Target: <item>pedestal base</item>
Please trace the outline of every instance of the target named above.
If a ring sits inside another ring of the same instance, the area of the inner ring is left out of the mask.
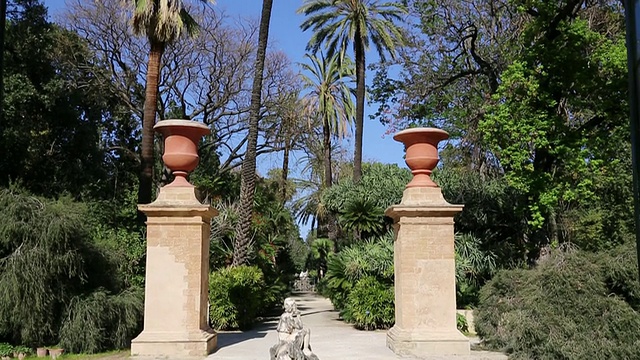
[[[387,346],[398,355],[403,356],[412,356],[420,358],[436,355],[470,355],[470,345],[469,341],[463,334],[456,330],[448,332],[432,332],[427,330],[413,331],[402,330],[394,326],[387,332]]]
[[[161,332],[155,333],[143,331],[139,336],[132,340],[131,347],[131,358],[143,360],[158,359],[203,359],[215,350],[217,343],[217,335],[211,329],[211,332],[183,333]]]

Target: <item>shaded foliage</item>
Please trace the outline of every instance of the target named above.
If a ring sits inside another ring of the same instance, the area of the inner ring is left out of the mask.
[[[239,266],[219,269],[210,274],[209,281],[210,318],[212,326],[216,329],[246,329],[251,327],[260,313],[264,308],[264,303],[270,300],[266,296],[266,286],[262,272],[257,266]]]
[[[389,328],[395,323],[394,288],[384,283],[373,277],[365,277],[358,281],[353,288],[348,298],[345,310],[342,314],[345,321],[353,323],[356,328],[366,330],[384,329]]]
[[[113,194],[113,182],[103,181],[110,171],[115,170],[102,145],[101,133],[112,127],[106,124],[119,104],[96,78],[96,72],[102,71],[83,40],[72,32],[62,29],[46,20],[47,15],[45,7],[37,1],[21,1],[15,3],[10,12],[6,33],[4,74],[5,80],[3,115],[0,126],[0,151],[3,155],[0,161],[0,184],[5,186],[12,181],[20,181],[25,188],[37,194],[57,195],[66,192],[78,197],[85,195],[100,197]]]
[[[373,239],[344,248],[339,253],[329,257],[326,276],[319,285],[321,292],[330,299],[345,321],[352,323],[358,328],[370,330],[388,327],[394,323],[393,270],[393,235],[389,233],[384,236]]]
[[[64,339],[77,351],[88,352],[100,351],[114,346],[123,347],[141,323],[142,307],[142,296],[132,297],[120,292],[126,290],[127,281],[120,264],[108,255],[107,249],[92,241],[90,216],[85,205],[63,198],[54,201],[36,197],[17,190],[2,189],[0,193],[0,216],[4,219],[0,224],[0,306],[0,337],[14,342],[36,346],[58,343]],[[73,342],[69,331],[83,325],[98,327],[107,322],[115,327],[103,331],[87,333],[84,343]],[[77,311],[82,311],[82,299],[90,299],[104,296],[105,301],[94,301],[92,311],[83,313],[80,324]]]
[[[637,312],[638,298],[637,262],[633,246],[626,245],[609,251],[593,254],[580,251],[566,252],[557,251],[532,270],[517,269],[500,271],[481,291],[481,304],[476,313],[476,330],[488,347],[508,351],[514,359],[538,359],[635,358],[640,356],[640,352],[635,334],[640,330],[640,317]],[[593,324],[597,318],[597,327]]]
[[[594,251],[613,247],[626,241],[632,231],[630,153],[627,104],[627,76],[623,4],[618,1],[462,1],[408,0],[412,15],[410,44],[401,49],[400,70],[389,72],[390,64],[380,64],[371,91],[374,100],[382,104],[376,115],[394,131],[411,125],[444,127],[451,135],[451,140],[441,152],[445,171],[461,172],[453,177],[455,188],[466,192],[449,191],[446,176],[441,185],[449,202],[469,204],[475,208],[458,215],[457,231],[471,233],[482,239],[482,248],[496,252],[500,267],[535,263],[543,249],[567,243]],[[473,184],[483,191],[476,192],[465,184]],[[471,220],[481,226],[474,229]],[[467,178],[462,183],[454,178]]]
[[[97,290],[84,297],[78,297],[71,299],[67,312],[65,321],[60,331],[60,346],[70,353],[94,353],[112,349],[120,349],[129,347],[131,340],[142,330],[140,321],[143,316],[143,289],[137,289],[133,291],[126,291],[116,295],[112,295],[108,291]]]
[[[524,195],[516,189],[510,186],[503,177],[484,175],[461,168],[450,167],[445,166],[434,172],[433,179],[441,186],[443,195],[448,202],[455,204],[464,204],[464,210],[455,216],[455,229],[457,233],[469,234],[480,240],[479,246],[482,251],[489,251],[495,253],[498,265],[502,267],[516,265],[524,261],[527,248],[525,240],[524,214],[518,210],[524,202]]]
[[[496,256],[491,252],[482,252],[481,248],[481,240],[469,234],[457,234],[455,237],[455,258],[456,280],[457,297],[456,298],[457,308],[464,308],[478,304],[478,292],[483,284],[491,278],[497,268],[496,261]]]

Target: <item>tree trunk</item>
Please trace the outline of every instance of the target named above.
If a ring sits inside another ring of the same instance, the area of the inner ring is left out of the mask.
[[[4,75],[4,51],[5,37],[6,15],[7,0],[0,0],[0,134],[2,134],[4,127],[4,81],[3,83]]]
[[[356,66],[356,106],[355,129],[354,171],[353,179],[356,183],[360,181],[362,174],[362,161],[363,139],[364,100],[365,98],[365,68],[366,64],[364,46],[361,39],[361,33],[360,29],[356,29],[354,43],[354,47]]]
[[[559,228],[557,222],[557,214],[555,209],[548,215],[549,223],[549,244],[544,244],[546,245],[550,245],[552,249],[553,248],[557,247],[559,244]]]
[[[331,130],[330,125],[327,119],[324,119],[323,124],[323,133],[324,171],[323,188],[326,190],[332,186],[332,168],[331,145]],[[337,230],[336,217],[330,213],[325,218],[327,234],[329,239],[335,242],[337,238]]]
[[[284,149],[282,169],[281,180],[281,187],[282,204],[285,205],[287,198],[287,184],[289,164],[290,142],[287,138]]]
[[[323,152],[324,172],[323,187],[326,189],[332,186],[332,175],[331,142],[331,132],[330,125],[327,119],[324,119],[323,124]]]
[[[240,207],[240,219],[238,223],[234,245],[232,266],[236,266],[247,264],[249,260],[250,230],[252,221],[254,196],[256,179],[256,152],[258,133],[258,127],[261,103],[261,97],[266,49],[268,40],[269,26],[273,0],[263,0],[259,32],[259,39],[255,67],[255,72],[252,89],[249,118],[249,129],[247,139],[247,148],[245,156],[243,160],[241,178]]]
[[[151,202],[153,181],[154,163],[154,130],[157,108],[157,101],[159,81],[161,62],[161,58],[164,51],[165,44],[160,42],[151,42],[151,46],[149,54],[146,82],[142,132],[141,155],[141,170],[139,176],[139,181],[138,204],[147,204]]]

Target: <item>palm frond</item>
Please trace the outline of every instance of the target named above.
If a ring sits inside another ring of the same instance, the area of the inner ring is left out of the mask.
[[[396,47],[406,44],[406,40],[402,30],[396,23],[402,21],[404,16],[409,13],[406,6],[398,2],[386,2],[382,3],[374,0],[306,0],[297,12],[303,14],[307,17],[301,26],[302,31],[312,30],[313,34],[307,46],[307,50],[316,53],[324,43],[327,50],[328,56],[346,50],[349,44],[359,41],[368,49],[372,42],[383,61],[387,51],[394,59],[396,52]]]

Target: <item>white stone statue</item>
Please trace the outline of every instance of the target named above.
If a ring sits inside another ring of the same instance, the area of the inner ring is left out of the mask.
[[[310,339],[310,330],[304,327],[300,318],[300,313],[297,308],[295,300],[291,298],[287,298],[284,302],[284,312],[281,316],[278,325],[276,329],[278,333],[278,343],[270,348],[270,360],[318,360],[317,356],[313,354],[309,343]]]

